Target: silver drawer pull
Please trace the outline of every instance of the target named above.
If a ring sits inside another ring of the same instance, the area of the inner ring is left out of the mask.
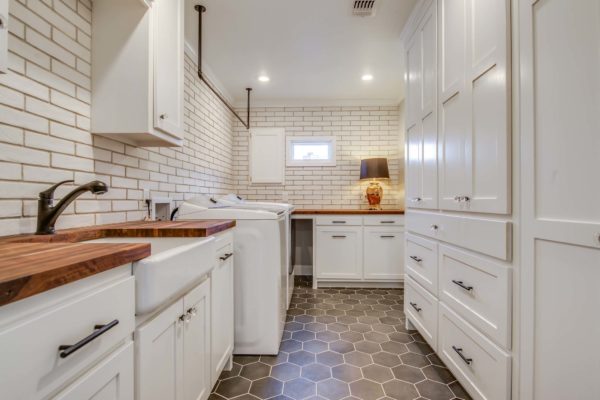
[[[412,259],[416,262],[419,263],[423,261],[421,257],[420,259],[418,256],[410,256],[408,257]]]
[[[395,223],[395,221],[389,220],[383,220],[385,221],[380,221],[381,224],[391,224]]]
[[[380,238],[395,238],[395,236],[393,235],[381,235]]]
[[[335,220],[333,221],[332,222],[332,223],[337,224],[344,224],[347,222],[345,221]]]
[[[166,114],[161,114],[159,118],[162,120],[164,120],[168,118],[168,114],[164,113]]]
[[[455,202],[461,202],[462,200],[462,196],[455,196],[454,199]]]
[[[410,305],[418,312],[419,312],[423,309],[419,307],[418,307],[417,303],[410,302]]]
[[[470,292],[471,291],[474,289],[473,286],[469,286],[465,285],[463,281],[452,280],[453,283],[465,290]]]
[[[333,235],[330,237],[335,238],[345,238],[348,236],[344,235]]]
[[[219,257],[219,258],[221,261],[225,261],[226,260],[232,256],[233,256],[233,253],[225,253],[224,255]]]
[[[421,202],[422,200],[422,198],[418,197],[413,197],[411,200],[412,202],[417,203]]]
[[[469,196],[462,196],[462,201],[469,202],[471,200]]]
[[[431,230],[436,231],[439,229],[439,226],[435,224],[432,224],[430,227]]]
[[[463,355],[463,349],[461,348],[457,348],[456,346],[452,346],[453,349],[467,365],[471,365],[473,361],[473,359],[472,358],[468,358]]]

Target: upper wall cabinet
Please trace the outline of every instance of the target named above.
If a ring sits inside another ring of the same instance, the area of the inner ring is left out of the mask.
[[[285,179],[285,130],[282,128],[252,128],[250,132],[250,183],[255,184],[283,184]]]
[[[505,214],[510,212],[510,111],[509,28],[508,23],[510,2],[506,0],[438,0],[439,32],[439,139],[438,147],[439,175],[439,205],[441,209],[450,210]]]
[[[129,0],[94,0],[92,47],[93,54],[92,69],[92,133],[101,135],[139,146],[179,146],[183,144],[184,126],[184,91],[184,0],[155,0],[151,1]]]
[[[437,155],[437,45],[436,3],[432,2],[409,41],[406,52],[407,66],[407,99],[406,184],[406,199],[408,207],[434,209],[438,208]]]

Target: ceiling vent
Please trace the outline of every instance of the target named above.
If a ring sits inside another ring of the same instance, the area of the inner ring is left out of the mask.
[[[353,15],[358,16],[365,17],[370,16],[374,16],[376,11],[375,6],[376,0],[353,0]]]

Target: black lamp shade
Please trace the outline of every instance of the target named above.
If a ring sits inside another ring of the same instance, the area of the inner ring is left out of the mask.
[[[360,179],[384,179],[389,178],[389,171],[388,167],[387,158],[372,158],[370,159],[365,159],[361,160]]]

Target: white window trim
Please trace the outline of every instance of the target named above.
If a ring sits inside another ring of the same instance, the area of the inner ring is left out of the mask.
[[[336,140],[335,136],[288,136],[286,148],[287,148],[286,165],[291,166],[313,167],[320,166],[336,166]],[[293,144],[296,142],[322,142],[330,145],[331,152],[331,156],[329,160],[293,160]]]

